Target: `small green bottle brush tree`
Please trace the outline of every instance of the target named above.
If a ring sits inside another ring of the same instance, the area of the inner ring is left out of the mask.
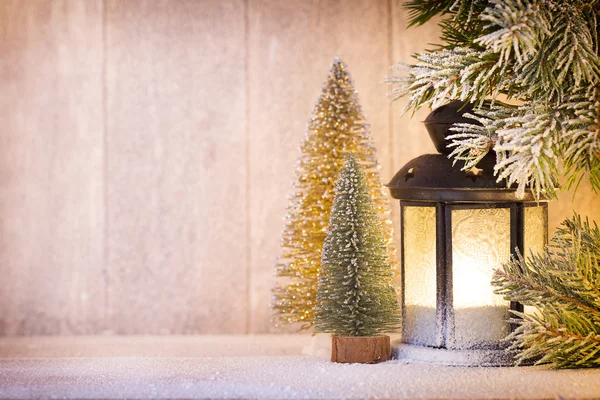
[[[343,362],[379,362],[390,358],[390,344],[388,335],[383,337],[382,333],[394,331],[400,323],[401,314],[396,291],[392,283],[394,275],[393,267],[390,263],[382,224],[368,190],[365,175],[361,170],[355,157],[351,154],[346,157],[346,162],[335,185],[335,192],[329,225],[323,248],[321,269],[318,282],[317,297],[317,305],[315,309],[315,332],[333,333],[332,361]]]

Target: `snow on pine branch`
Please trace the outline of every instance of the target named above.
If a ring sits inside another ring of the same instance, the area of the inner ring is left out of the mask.
[[[464,170],[474,167],[492,148],[497,154],[497,163],[495,167],[498,182],[506,180],[507,186],[517,183],[517,195],[522,197],[528,185],[537,196],[544,195],[550,197],[555,196],[557,152],[558,121],[553,113],[547,110],[542,112],[542,106],[526,104],[519,108],[498,103],[488,109],[484,108],[476,109],[474,114],[465,114],[466,117],[476,120],[479,124],[463,123],[456,124],[450,129],[455,133],[447,138],[452,142],[448,147],[455,147],[450,156],[456,160],[465,160]]]
[[[598,54],[598,42],[596,14],[585,10],[582,6],[571,2],[537,1],[539,12],[535,14],[536,28],[538,34],[535,43],[535,50],[527,60],[515,66],[515,85],[519,87],[522,95],[531,98],[540,96],[552,100],[561,101],[564,93],[595,81],[600,81],[600,58]],[[518,3],[514,0],[503,0],[504,3]]]
[[[454,133],[446,138],[450,143],[447,147],[454,148],[449,157],[454,159],[455,164],[457,160],[461,160],[465,162],[463,170],[467,171],[476,166],[481,159],[494,147],[498,139],[498,135],[497,131],[505,126],[505,120],[512,115],[513,107],[496,104],[493,109],[478,109],[475,114],[465,113],[465,117],[477,121],[479,124],[465,123],[458,123],[453,125],[450,129]]]
[[[472,2],[467,14],[466,2],[460,1],[436,11],[423,2],[412,3],[414,17],[425,16],[441,15],[442,38],[448,42],[437,50],[416,54],[416,65],[404,67],[404,76],[389,76],[387,82],[396,86],[390,94],[392,101],[404,96],[409,97],[404,112],[427,106],[435,108],[454,100],[473,102],[480,126],[472,124],[458,124],[453,129],[451,158],[465,161],[465,168],[472,168],[492,149],[498,153],[495,172],[499,181],[505,180],[508,185],[516,184],[521,196],[529,185],[536,196],[555,196],[560,164],[564,164],[567,179],[565,187],[586,177],[590,180],[593,189],[600,191],[600,125],[598,121],[600,93],[600,0],[491,0],[487,2]],[[523,105],[512,107],[501,105],[496,99],[501,93]]]
[[[489,50],[500,54],[499,63],[507,63],[513,54],[519,64],[523,63],[532,54],[537,50],[536,46],[539,42],[539,31],[546,35],[550,34],[550,27],[546,18],[539,18],[541,10],[537,4],[525,3],[521,0],[511,1],[491,0],[492,7],[487,7],[480,17],[484,21],[489,22],[484,29],[493,31],[478,38],[474,42],[484,46]]]
[[[566,82],[568,87],[579,87],[587,82],[600,81],[600,58],[598,54],[598,36],[596,31],[598,22],[594,13],[584,12],[582,8],[575,5],[561,2],[551,2],[550,7],[558,11],[549,15],[555,16],[552,20],[552,34],[546,42],[549,50],[548,59],[554,61],[554,70],[558,72],[557,82]]]
[[[540,253],[531,253],[525,256],[520,254],[494,272],[492,283],[495,287],[495,293],[504,296],[505,300],[517,301],[527,306],[537,307],[537,313],[524,313],[511,312],[518,317],[510,321],[520,326],[507,339],[514,340],[510,348],[518,352],[517,359],[519,363],[529,360],[539,364],[550,362],[557,368],[592,367],[600,367],[600,231],[596,223],[591,224],[587,219],[583,221],[579,215],[575,215],[570,219],[565,220],[555,233],[548,246]]]
[[[409,99],[404,112],[412,109],[416,110],[425,105],[429,105],[434,109],[452,100],[457,99],[472,102],[483,101],[487,93],[499,86],[499,81],[503,78],[496,53],[482,52],[468,48],[458,47],[452,50],[444,50],[437,52],[415,54],[419,63],[409,68],[409,76],[389,76],[386,82],[397,86],[389,95],[394,100],[408,94]]]
[[[531,189],[537,197],[543,196],[551,198],[555,196],[556,179],[559,160],[557,156],[558,134],[558,123],[554,113],[536,104],[529,103],[524,105],[518,114],[507,118],[503,121],[504,127],[497,131],[498,141],[495,147],[498,159],[494,169],[499,181],[507,179],[507,186],[517,183],[517,196],[522,197],[527,187]]]
[[[570,96],[559,106],[558,110],[563,117],[562,128],[564,162],[568,178],[571,183],[579,182],[585,173],[588,176],[593,188],[600,188],[600,87],[579,90]]]

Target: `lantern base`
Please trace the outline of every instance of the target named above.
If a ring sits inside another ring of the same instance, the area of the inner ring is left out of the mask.
[[[420,362],[440,365],[457,366],[488,367],[515,366],[515,353],[504,350],[485,350],[481,349],[459,350],[454,350],[413,345],[402,343],[394,343],[392,347],[392,358],[412,362]]]

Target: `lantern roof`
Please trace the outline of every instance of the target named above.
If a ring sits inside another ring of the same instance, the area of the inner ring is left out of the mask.
[[[454,101],[431,112],[424,122],[428,132],[436,148],[442,154],[428,154],[420,156],[410,161],[398,171],[391,181],[386,185],[389,189],[393,198],[403,200],[455,202],[519,202],[536,200],[530,190],[525,191],[524,196],[518,197],[516,187],[507,188],[505,182],[497,182],[494,173],[496,158],[495,152],[491,151],[473,168],[467,171],[463,170],[464,162],[458,161],[453,165],[454,161],[448,158],[449,153],[447,136],[452,133],[448,129],[455,123],[467,122],[478,125],[478,121],[464,116],[465,113],[473,113],[473,105],[458,101]]]
[[[445,138],[454,133],[449,130],[452,125],[456,123],[467,123],[477,125],[481,124],[476,120],[465,116],[465,114],[474,114],[474,108],[472,104],[459,101],[453,101],[445,105],[437,108],[431,112],[423,122],[437,151],[443,154],[450,154],[453,149],[446,146],[450,143]]]
[[[386,185],[389,189],[393,198],[402,200],[476,202],[512,202],[535,201],[531,191],[527,190],[523,198],[516,197],[516,188],[506,188],[505,182],[497,182],[494,174],[495,154],[491,154],[483,158],[476,167],[468,171],[462,171],[463,163],[459,161],[453,167],[453,161],[444,154],[425,154],[410,161],[398,171],[391,181]]]

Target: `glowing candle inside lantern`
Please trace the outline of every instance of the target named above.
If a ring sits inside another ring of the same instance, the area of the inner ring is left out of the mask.
[[[506,321],[508,317],[509,302],[494,293],[490,284],[494,270],[510,259],[511,251],[510,208],[481,208],[479,209],[452,209],[452,292],[454,316],[453,331],[448,340],[448,348],[477,348],[491,342],[500,342],[508,333],[508,325]]]
[[[505,346],[504,339],[511,329],[508,323],[510,303],[501,296],[494,293],[491,281],[494,270],[499,268],[516,253],[515,245],[525,251],[542,251],[547,239],[547,209],[544,203],[510,204],[476,203],[464,204],[433,203],[429,205],[404,201],[402,205],[403,298],[404,302],[403,342],[415,345],[461,350],[470,349],[498,349]],[[525,312],[534,312],[527,307]]]

